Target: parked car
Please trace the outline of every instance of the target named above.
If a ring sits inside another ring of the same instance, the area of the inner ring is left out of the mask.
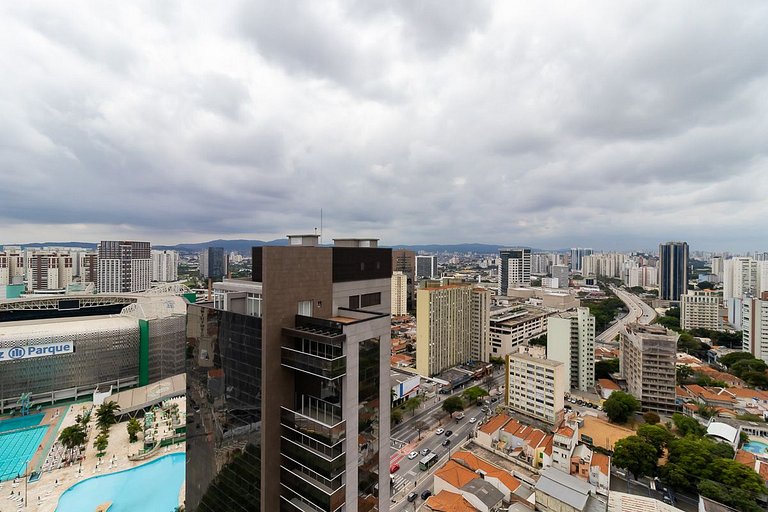
[[[398,471],[400,469],[400,465],[397,463],[395,463],[390,466],[390,473],[394,473]]]
[[[429,498],[432,494],[430,490],[426,490],[422,492],[421,495],[422,500],[425,500]]]
[[[409,460],[413,460],[414,458],[418,457],[419,453],[417,451],[413,451],[409,453],[408,458]]]
[[[438,428],[435,433],[437,434],[435,435],[442,435],[444,432],[445,431],[444,428],[440,427],[442,428]]]
[[[418,495],[416,494],[418,493],[413,492],[412,492],[408,494],[407,499],[408,502],[414,502]]]

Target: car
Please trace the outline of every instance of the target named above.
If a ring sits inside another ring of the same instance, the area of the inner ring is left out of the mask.
[[[414,502],[418,495],[416,494],[418,493],[413,492],[412,492],[407,495],[407,501],[410,502]]]
[[[413,451],[408,454],[408,459],[411,460],[415,459],[420,454],[416,451]]]
[[[429,448],[425,448],[421,450],[421,455],[424,456],[425,456],[432,452],[431,451]]]
[[[426,490],[422,492],[421,495],[422,500],[425,500],[429,498],[432,494],[430,490]]]
[[[440,444],[445,447],[449,446],[451,444],[451,440],[450,439],[446,439]]]
[[[397,463],[395,463],[390,466],[390,473],[394,473],[398,471],[400,469],[400,465]]]
[[[446,432],[445,430],[445,435],[446,437],[450,437],[451,436],[453,432],[451,430],[447,430]]]
[[[441,427],[442,428],[438,428],[435,433],[437,434],[435,435],[442,435],[444,433],[445,429]]]
[[[469,419],[469,423],[471,424],[476,422],[477,421],[476,417],[472,417]]]

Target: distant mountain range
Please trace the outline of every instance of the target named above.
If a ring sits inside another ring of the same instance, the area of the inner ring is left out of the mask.
[[[153,245],[153,249],[162,250],[177,250],[183,252],[197,252],[207,247],[222,247],[228,252],[235,251],[245,255],[249,254],[252,247],[269,245],[274,246],[288,246],[288,240],[284,238],[270,241],[241,239],[231,240],[221,239],[198,243],[185,243],[174,245]],[[409,249],[417,252],[422,251],[432,253],[466,253],[491,254],[498,253],[500,248],[511,247],[510,245],[487,244],[477,243],[462,243],[460,244],[431,244],[411,245],[397,244],[381,247],[391,247],[395,249]],[[97,244],[90,242],[43,242],[39,243],[17,244],[6,244],[10,246],[15,245],[34,248],[45,247],[74,247],[90,249],[96,249]],[[550,250],[531,248],[531,252],[553,252]],[[556,249],[554,252],[566,252],[570,249]]]

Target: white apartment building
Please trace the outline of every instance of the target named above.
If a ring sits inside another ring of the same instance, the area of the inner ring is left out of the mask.
[[[620,370],[627,383],[627,391],[641,402],[642,410],[651,410],[670,414],[675,412],[676,384],[676,356],[678,335],[659,325],[628,324],[621,330],[621,355]]]
[[[564,395],[566,390],[565,373],[565,364],[547,359],[538,359],[525,354],[508,354],[507,361],[506,403],[510,409],[522,414],[545,422],[552,425],[559,423],[562,419],[564,402]]]
[[[472,360],[489,362],[490,353],[488,352],[490,344],[490,312],[493,293],[488,289],[477,286],[473,288],[471,299],[472,303],[471,327],[470,340],[471,345],[470,352]]]
[[[724,261],[722,256],[712,256],[711,261],[711,270],[712,274],[718,276],[719,281],[722,282],[724,270]]]
[[[585,276],[593,275],[598,276],[604,276],[616,278],[621,278],[623,266],[626,259],[626,255],[619,253],[605,253],[603,254],[595,254],[583,256],[582,263],[581,273]]]
[[[552,264],[552,259],[550,254],[542,253],[531,254],[531,273],[538,275],[544,275],[549,274]]]
[[[473,338],[473,325],[480,322],[485,314],[482,309],[489,307],[490,300],[489,291],[483,288],[476,288],[474,284],[450,279],[439,281],[425,281],[417,293],[417,342],[416,365],[418,374],[430,377],[458,364],[465,363],[473,359]],[[478,326],[475,330],[478,336],[482,336],[482,330]],[[482,294],[483,298],[473,299],[474,294]]]
[[[152,275],[152,269],[151,250],[149,242],[128,241],[103,241],[99,244],[98,257],[98,265],[97,288],[99,293],[126,293],[143,291],[149,288]]]
[[[0,251],[0,286],[11,284],[9,279],[10,275],[9,264],[9,259],[6,253]]]
[[[557,288],[567,289],[569,285],[569,270],[567,265],[552,265],[551,270],[552,278],[557,280]]]
[[[402,271],[394,271],[391,280],[391,298],[392,296],[391,312],[392,316],[401,316],[407,314],[407,277]]]
[[[547,318],[551,313],[542,308],[526,304],[499,308],[491,310],[489,320],[489,346],[487,350],[488,357],[501,357],[518,351],[518,346],[532,339],[545,333],[547,328]]]
[[[743,345],[742,349],[753,354],[755,358],[762,359],[768,363],[768,292],[764,292],[761,298],[752,298],[744,299],[742,312],[743,316],[742,321]]]
[[[631,264],[627,269],[623,279],[627,286],[632,287],[640,286],[646,288],[653,288],[658,286],[658,268],[649,266],[636,266],[636,264]]]
[[[28,262],[26,269],[27,288],[32,291],[37,290],[57,290],[64,289],[73,281],[73,262],[72,257],[68,254],[45,251],[34,251],[29,255]]]
[[[26,271],[24,255],[20,251],[10,250],[6,250],[0,253],[0,285],[14,284],[21,284],[26,277]]]
[[[588,307],[579,307],[576,311],[560,313],[549,317],[547,321],[547,359],[564,363],[565,381],[570,389],[585,391],[591,390],[594,386],[595,380],[594,370],[595,332],[595,317],[591,315]]]
[[[179,252],[171,250],[151,250],[152,268],[152,281],[161,282],[175,282],[178,278]]]
[[[719,293],[708,291],[700,291],[690,290],[685,294],[681,295],[680,299],[681,321],[681,327],[686,330],[697,328],[704,328],[714,330],[718,330],[722,329],[722,321],[720,315],[720,306],[721,298]]]
[[[740,257],[729,259],[724,261],[723,266],[723,299],[754,297],[759,296],[760,291],[760,286],[759,279],[761,274],[759,270],[759,262],[749,257]]]

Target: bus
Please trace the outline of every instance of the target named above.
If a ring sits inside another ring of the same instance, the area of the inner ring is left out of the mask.
[[[419,463],[419,470],[426,471],[437,463],[438,457],[437,453],[430,453],[430,454],[422,458]]]

